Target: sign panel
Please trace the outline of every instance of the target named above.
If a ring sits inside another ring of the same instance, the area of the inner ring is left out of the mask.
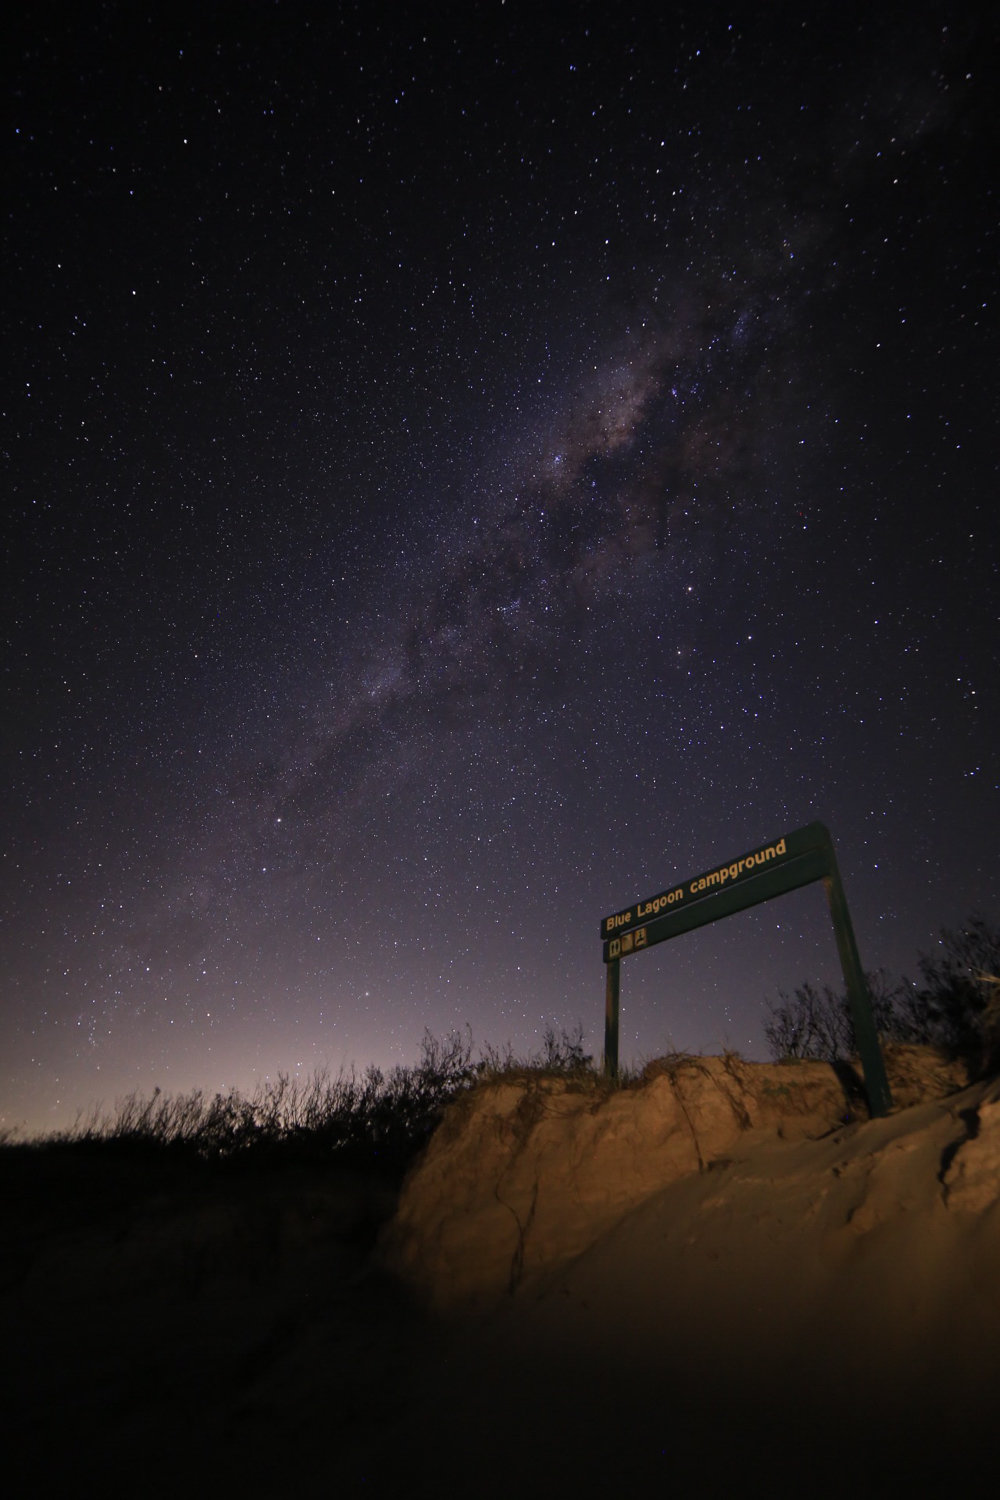
[[[814,823],[770,843],[763,844],[734,859],[730,859],[696,875],[677,882],[654,896],[633,902],[630,906],[603,918],[601,925],[601,938],[610,938],[645,924],[661,915],[755,878],[763,872],[785,864],[811,850],[827,847],[831,840],[823,824]]]
[[[728,886],[713,885],[698,898],[663,911],[661,915],[636,928],[629,928],[607,939],[603,946],[603,956],[606,963],[750,907],[822,878],[829,873],[829,865],[825,850],[813,849],[793,857],[779,858],[776,863],[746,879],[736,876]]]

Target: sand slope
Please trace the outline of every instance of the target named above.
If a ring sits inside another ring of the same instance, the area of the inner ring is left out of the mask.
[[[581,1254],[630,1213],[674,1182],[710,1171],[773,1144],[823,1138],[866,1115],[857,1078],[823,1063],[751,1064],[734,1057],[679,1057],[650,1064],[639,1087],[609,1092],[596,1078],[525,1075],[488,1083],[455,1103],[405,1186],[397,1213],[382,1243],[383,1261],[439,1310],[464,1311],[485,1308]],[[897,1048],[888,1057],[897,1106],[954,1093],[965,1075],[925,1049]],[[808,1156],[801,1173],[819,1172],[825,1197],[828,1168]],[[785,1148],[762,1170],[764,1183],[790,1155]],[[959,1140],[967,1131],[961,1124],[952,1131]]]
[[[502,1127],[512,1101],[500,1093],[473,1102],[478,1124],[442,1134],[411,1179],[385,1241],[387,1257],[438,1307],[481,1309],[478,1323],[464,1319],[446,1390],[435,1392],[435,1406],[456,1413],[455,1427],[478,1434],[469,1450],[531,1453],[535,1483],[559,1486],[571,1474],[585,1490],[658,1478],[691,1494],[831,1494],[936,1493],[993,1465],[994,1408],[1000,1389],[1000,1082],[982,1083],[903,1109],[880,1121],[826,1122],[845,1102],[823,1092],[818,1065],[805,1067],[775,1107],[772,1070],[697,1058],[670,1085],[688,1100],[675,1129],[692,1144],[686,1163],[651,1129],[639,1169],[633,1139],[607,1107],[551,1095],[520,1135]],[[889,1060],[895,1091],[902,1099],[955,1086],[932,1060],[908,1051]],[[666,1122],[673,1114],[661,1074],[634,1103],[637,1117]],[[501,1286],[512,1237],[489,1198],[518,1207],[524,1228]],[[463,1150],[472,1141],[479,1155],[478,1189]],[[560,1131],[568,1141],[562,1172],[553,1171]],[[588,1240],[581,1206],[596,1194]],[[488,1476],[479,1494],[501,1494],[503,1483]],[[620,1170],[614,1173],[609,1137],[620,1142]],[[449,1158],[456,1164],[449,1211]],[[711,1099],[731,1095],[728,1114]]]
[[[730,1059],[695,1059],[651,1069],[643,1088],[610,1097],[552,1082],[510,1081],[457,1104],[397,1198],[391,1184],[334,1169],[139,1177],[127,1163],[5,1164],[0,1306],[4,1335],[5,1494],[30,1496],[98,1486],[104,1496],[220,1485],[243,1495],[594,1495],[663,1487],[678,1495],[940,1495],[992,1475],[996,1400],[1000,1387],[1000,1079],[965,1087],[934,1059],[901,1052],[889,1064],[901,1109],[871,1122],[829,1069],[765,1070]]]

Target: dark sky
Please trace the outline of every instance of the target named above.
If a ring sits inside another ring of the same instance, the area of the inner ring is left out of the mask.
[[[579,1021],[599,1054],[603,1021],[602,915],[815,818],[833,831],[865,966],[912,973],[942,926],[998,911],[998,264],[996,40],[990,5],[767,5],[415,7],[251,4],[26,6],[9,37],[4,269],[4,840],[0,1121],[40,1129],[129,1090],[245,1087],[278,1071],[415,1061],[424,1027],[524,1049]],[[806,979],[836,983],[838,961],[819,885],[660,947],[622,966],[622,1057],[729,1046],[762,1057],[764,1000]]]

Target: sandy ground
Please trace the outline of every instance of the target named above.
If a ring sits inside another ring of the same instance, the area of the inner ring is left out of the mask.
[[[149,1173],[125,1163],[3,1159],[2,1316],[6,1495],[166,1493],[224,1483],[248,1494],[397,1495],[609,1494],[659,1481],[681,1495],[938,1495],[991,1474],[1000,1366],[1000,1174],[968,1123],[986,1119],[996,1084],[802,1141],[749,1136],[728,1160],[656,1191],[568,1263],[528,1278],[484,1313],[433,1317],[381,1268],[371,1249],[395,1202],[393,1188],[372,1177],[314,1169],[244,1175]]]

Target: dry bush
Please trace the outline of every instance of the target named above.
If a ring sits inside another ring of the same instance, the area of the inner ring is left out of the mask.
[[[883,1041],[932,1046],[948,1058],[963,1062],[973,1077],[1000,1066],[1000,987],[992,976],[1000,973],[1000,930],[991,927],[983,917],[975,914],[959,930],[942,929],[936,950],[919,956],[920,981],[892,980],[882,971],[867,976],[876,1029]],[[764,1031],[772,1056],[779,1058],[812,1058],[831,1061],[845,1060],[857,1054],[848,997],[826,986],[818,988],[805,982],[790,997],[782,991],[777,1003],[769,1002]]]
[[[431,1136],[449,1102],[483,1079],[526,1068],[541,1076],[556,1074],[566,1077],[594,1076],[582,1042],[582,1026],[571,1032],[545,1031],[541,1052],[532,1059],[517,1059],[511,1049],[486,1048],[474,1055],[471,1032],[453,1032],[440,1039],[425,1031],[417,1064],[389,1069],[343,1070],[334,1077],[323,1069],[302,1080],[283,1073],[260,1082],[249,1097],[234,1089],[208,1096],[199,1090],[171,1097],[156,1088],[148,1098],[136,1091],[118,1099],[110,1112],[98,1106],[51,1142],[99,1145],[120,1152],[156,1153],[208,1161],[317,1160],[334,1158],[352,1164],[377,1165],[395,1173],[406,1167]]]

